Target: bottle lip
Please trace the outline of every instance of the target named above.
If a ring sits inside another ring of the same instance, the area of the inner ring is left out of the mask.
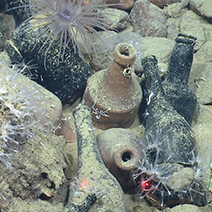
[[[179,33],[177,38],[175,39],[176,43],[186,44],[189,45],[194,46],[196,42],[197,38],[191,35],[187,35],[182,33]]]
[[[118,44],[115,48],[113,57],[115,61],[121,65],[128,66],[133,64],[136,58],[135,49],[133,46],[127,43],[122,43]]]
[[[114,156],[114,160],[116,164],[119,168],[123,170],[127,170],[127,171],[135,169],[138,166],[136,166],[140,157],[139,156],[137,149],[131,146],[126,145],[124,146],[123,146],[116,151]]]

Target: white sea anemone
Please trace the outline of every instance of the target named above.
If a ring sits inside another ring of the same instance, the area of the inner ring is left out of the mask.
[[[99,30],[108,31],[108,29],[112,29],[108,23],[113,22],[107,19],[105,15],[108,14],[103,12],[102,8],[108,7],[108,4],[101,4],[102,0],[95,0],[86,2],[85,0],[33,0],[29,6],[28,4],[29,9],[33,8],[36,13],[26,20],[22,24],[20,28],[20,32],[24,31],[33,30],[38,27],[40,31],[36,38],[37,43],[40,37],[45,37],[45,40],[41,47],[39,51],[45,48],[45,58],[44,63],[46,62],[47,54],[51,47],[54,41],[59,42],[58,62],[64,58],[65,51],[68,46],[69,42],[71,42],[74,48],[74,51],[76,54],[77,48],[80,52],[80,43],[81,41],[86,51],[90,58],[91,57],[90,50],[90,46],[94,51],[97,58],[97,52],[92,39],[91,38],[91,33],[95,33]],[[100,36],[96,36],[103,42],[104,42]],[[114,16],[116,14],[110,14],[110,16]]]
[[[134,179],[137,186],[138,193],[141,193],[141,198],[145,197],[149,200],[153,201],[157,207],[162,208],[166,206],[168,203],[171,208],[174,204],[187,203],[191,203],[199,205],[206,205],[206,190],[204,184],[204,160],[200,151],[196,156],[195,151],[190,152],[193,157],[192,161],[190,161],[190,165],[184,166],[182,164],[172,161],[172,155],[166,158],[164,158],[162,163],[159,158],[164,156],[162,147],[162,143],[167,141],[158,141],[158,134],[154,136],[150,134],[145,137],[146,145],[146,158],[143,163],[142,161],[133,175]],[[158,133],[162,133],[159,130]]]

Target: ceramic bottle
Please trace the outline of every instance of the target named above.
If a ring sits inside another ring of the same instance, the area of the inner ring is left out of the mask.
[[[117,127],[127,128],[132,125],[134,121],[137,114],[142,97],[142,92],[139,84],[133,71],[131,66],[135,60],[135,50],[130,44],[126,43],[121,43],[116,46],[114,51],[113,60],[111,64],[108,69],[97,72],[90,77],[87,83],[86,89],[83,97],[85,105],[90,106],[92,113],[92,119],[95,127],[105,130],[110,128]]]
[[[141,138],[133,132],[128,129],[118,128],[112,128],[100,133],[97,137],[97,142],[100,153],[105,165],[108,169],[118,181],[122,188],[125,193],[136,193],[136,186],[133,180],[133,174],[134,170],[139,166],[137,165],[142,165],[145,159],[145,152],[146,150]]]

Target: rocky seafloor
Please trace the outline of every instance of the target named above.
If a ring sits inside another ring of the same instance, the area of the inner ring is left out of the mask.
[[[7,120],[13,120],[22,129],[21,117],[34,124],[25,128],[31,132],[29,137],[23,134],[21,130],[17,131],[17,137],[21,138],[20,147],[10,146],[15,150],[7,165],[2,160],[0,164],[0,211],[62,211],[67,193],[67,187],[61,188],[66,179],[73,180],[76,174],[77,166],[77,146],[76,137],[69,135],[65,129],[58,138],[55,134],[55,126],[59,127],[64,120],[74,131],[75,127],[72,111],[81,101],[81,96],[71,104],[61,104],[59,99],[43,88],[23,79],[6,68],[9,64],[9,59],[2,54],[1,70],[6,70],[1,72],[1,87],[0,91],[4,101],[8,101],[7,94],[17,93],[22,94],[23,90],[32,87],[30,95],[23,94],[24,98],[20,98],[20,102],[27,99],[27,103],[32,108],[42,108],[37,113],[36,122],[31,115],[32,110],[26,112],[30,115],[22,117],[22,114],[17,114],[14,118],[8,110],[14,109],[7,106],[1,106],[1,134],[4,135],[7,124]],[[196,137],[198,151],[205,155],[204,159],[205,173],[208,177],[204,179],[206,184],[208,205],[201,207],[189,204],[179,205],[171,209],[167,207],[162,211],[203,211],[207,212],[211,211],[211,193],[209,192],[210,158],[212,147],[212,94],[210,90],[212,83],[212,47],[212,8],[210,0],[182,0],[174,1],[146,0],[132,1],[118,1],[125,5],[118,14],[120,23],[124,23],[124,27],[120,30],[120,26],[112,26],[121,32],[109,34],[99,33],[104,39],[105,44],[93,41],[99,56],[98,60],[86,60],[92,68],[93,72],[107,68],[110,63],[113,51],[116,45],[121,42],[126,42],[134,46],[136,50],[135,70],[142,73],[139,60],[147,55],[155,55],[158,59],[160,75],[165,78],[167,70],[169,59],[175,43],[174,39],[181,33],[192,35],[197,38],[194,48],[194,58],[189,79],[189,85],[197,96],[198,104],[196,115],[191,125]],[[134,195],[125,194],[126,211],[139,212],[161,211],[151,205],[144,199],[140,199],[140,194]],[[5,42],[14,26],[13,16],[1,12],[1,26],[0,47],[3,51]],[[145,129],[137,116],[133,124],[129,129],[142,138]],[[13,103],[17,104],[21,111],[25,111],[25,107],[13,99]],[[102,130],[96,129],[94,134],[98,135]],[[30,96],[35,97],[36,101],[30,101]],[[16,78],[8,78],[14,74]],[[41,120],[44,115],[48,119]],[[141,76],[138,81],[144,80]],[[15,89],[11,87],[18,84]],[[34,102],[40,102],[39,106]],[[0,156],[3,151],[1,147]],[[17,68],[12,67],[13,71]]]

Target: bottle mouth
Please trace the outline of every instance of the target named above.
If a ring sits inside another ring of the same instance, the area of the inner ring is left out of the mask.
[[[134,62],[136,58],[135,52],[135,48],[131,45],[127,43],[121,43],[117,45],[114,51],[114,60],[121,65],[126,66],[132,65]]]
[[[117,150],[114,156],[114,160],[116,164],[120,169],[125,170],[134,170],[136,168],[140,157],[139,156],[137,149],[131,146],[130,146],[127,145],[122,147]]]

